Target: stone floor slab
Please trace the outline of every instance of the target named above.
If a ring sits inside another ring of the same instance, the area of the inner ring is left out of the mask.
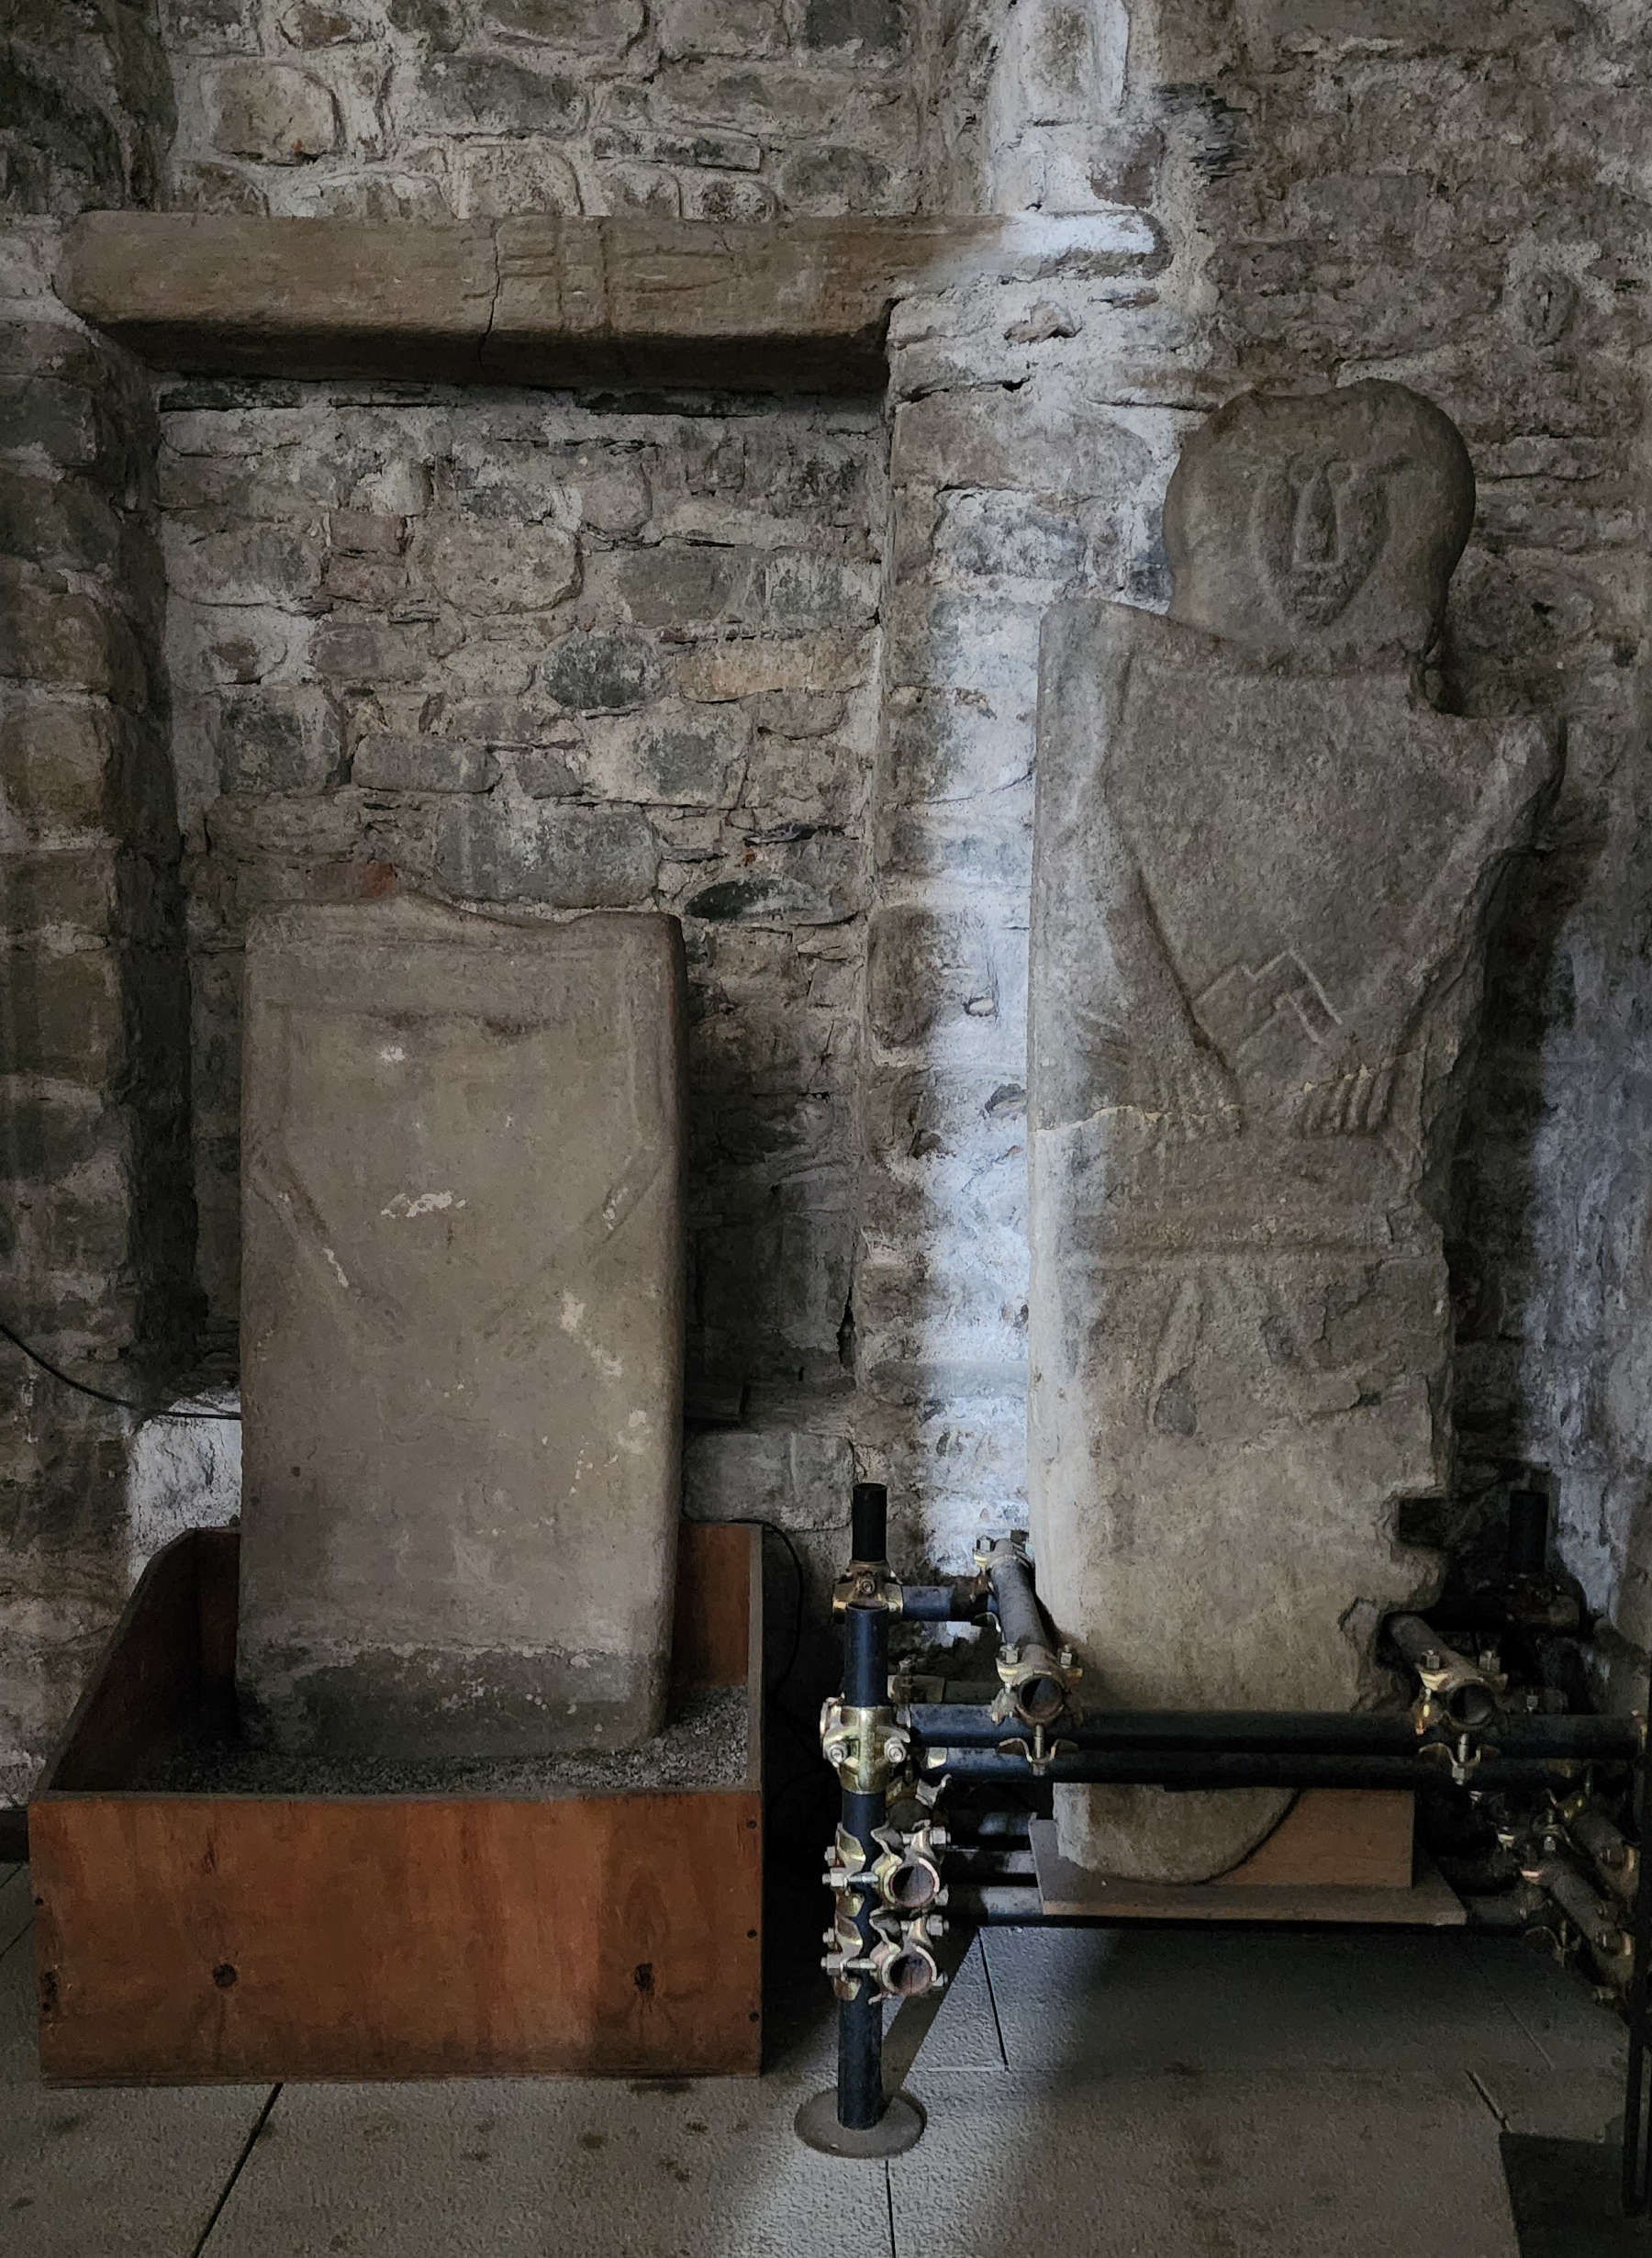
[[[1107,1930],[994,1929],[986,1943],[1010,2065],[1062,2085],[1077,2076],[1116,2077],[1191,2067],[1213,2073],[1297,2071],[1303,2067],[1465,2069],[1498,2060],[1543,2068],[1545,2054],[1476,1963],[1484,1940],[1437,1933],[1192,1931],[1184,1928]]]
[[[44,2089],[39,2083],[35,2051],[34,1959],[31,1935],[25,1931],[0,1956],[0,2248],[11,2258],[190,2258],[268,2097],[266,2088]]]
[[[1311,2076],[1170,2074],[1032,2092],[1014,2076],[984,2084],[941,2073],[913,2082],[930,2114],[924,2141],[889,2166],[895,2244],[900,2258],[1000,2258],[1004,2251],[1047,2251],[1078,2258],[1517,2258],[1493,2118],[1473,2097],[1423,2074],[1319,2074]]]
[[[1490,1939],[999,1930],[972,1945],[903,2079],[930,2113],[924,2141],[889,2167],[832,2163],[800,2148],[791,2128],[798,2099],[831,2078],[832,2018],[809,1939],[788,1935],[769,1995],[774,2068],[760,2081],[523,2082],[283,2088],[206,2240],[205,2258],[974,2258],[1016,2247],[1089,2258],[1606,2258],[1607,2250],[1558,2241],[1546,2181],[1525,2188],[1535,2241],[1515,2242],[1498,2154],[1549,2158],[1604,2186],[1615,2107],[1618,2026],[1555,1967]],[[7,2258],[189,2258],[260,2118],[264,2088],[42,2091],[34,2053],[31,1943],[26,1932],[0,1958],[0,2248]],[[0,1885],[0,1909],[27,1909],[26,1872]],[[916,2025],[891,2022],[892,2069]],[[1527,2024],[1560,2051],[1549,2061]]]
[[[923,2068],[1001,2070],[1005,2064],[983,1950],[978,1938],[969,1941],[965,1957],[938,1998],[910,2001],[886,2016],[886,2074],[895,2088]],[[811,1970],[806,1994],[790,1985],[784,2004],[769,2001],[769,2035],[765,2042],[765,2074],[796,2076],[815,2089],[832,2082],[836,2073],[836,2015],[825,1977]]]
[[[1613,2010],[1596,2001],[1589,1986],[1576,1973],[1561,1967],[1548,1955],[1515,1938],[1481,1938],[1472,1943],[1476,1968],[1528,2036],[1543,2060],[1557,2066],[1623,2061],[1625,2044],[1624,2028]]]
[[[925,2069],[1000,2071],[1006,2064],[982,1941],[978,1935],[971,1943],[909,2066],[900,2045],[898,2017],[886,2037],[887,2065],[895,2084],[920,2077]]]
[[[843,2165],[803,2149],[791,2128],[798,2094],[794,2082],[564,2081],[285,2087],[208,2241],[206,2258],[539,2258],[573,2249],[586,2258],[889,2258],[885,2175],[876,2165]]]
[[[1624,2106],[1623,2071],[1606,2048],[1598,2062],[1573,2061],[1561,2071],[1551,2065],[1536,2070],[1507,2062],[1490,2063],[1471,2073],[1472,2082],[1508,2134],[1518,2137],[1616,2144],[1620,2137]]]

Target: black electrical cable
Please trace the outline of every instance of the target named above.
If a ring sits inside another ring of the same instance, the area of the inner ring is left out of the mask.
[[[4,1338],[43,1371],[61,1383],[90,1398],[148,1418],[163,1417],[173,1419],[240,1424],[240,1412],[173,1409],[162,1403],[150,1405],[120,1396],[73,1377],[48,1358],[6,1322],[0,1319],[0,1338]]]

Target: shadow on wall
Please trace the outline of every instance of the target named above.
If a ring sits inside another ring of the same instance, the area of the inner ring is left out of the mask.
[[[1586,683],[1564,721],[1565,770],[1535,845],[1512,863],[1496,905],[1479,1045],[1470,1062],[1455,1162],[1448,1245],[1457,1325],[1457,1414],[1459,1461],[1454,1537],[1472,1548],[1500,1542],[1501,1473],[1512,1461],[1550,1469],[1557,1548],[1601,1616],[1596,1655],[1613,1702],[1641,1698],[1642,1656],[1652,1642],[1652,1493],[1644,1322],[1652,1229],[1652,1190],[1644,1162],[1648,1088],[1645,996],[1652,899],[1636,848],[1641,828],[1634,721],[1596,710]]]

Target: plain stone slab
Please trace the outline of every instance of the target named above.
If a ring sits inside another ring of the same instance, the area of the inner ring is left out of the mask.
[[[596,2258],[836,2258],[847,2251],[882,2254],[889,2248],[885,2176],[876,2166],[848,2167],[804,2149],[792,2129],[799,2092],[795,2083],[668,2080],[635,2082],[469,2082],[415,2086],[285,2085],[266,2129],[237,2182],[211,2241],[211,2258],[538,2258],[564,2248]]]
[[[278,910],[255,921],[248,940],[243,1056],[243,1363],[245,1466],[239,1680],[254,1731],[284,1747],[400,1757],[499,1758],[628,1748],[656,1731],[664,1713],[678,1510],[683,1336],[683,962],[675,921],[653,916],[509,922],[404,897],[368,905]]]
[[[1362,386],[1305,400],[1242,399],[1219,412],[1185,449],[1166,532],[1178,576],[1169,620],[1096,600],[1055,607],[1043,628],[1029,1031],[1029,1504],[1042,1595],[1084,1661],[1088,1699],[1127,1706],[1356,1709],[1390,1693],[1375,1653],[1382,1615],[1432,1596],[1442,1563],[1395,1537],[1399,1501],[1440,1492],[1450,1469],[1448,1279],[1434,1187],[1455,1131],[1454,1069],[1474,1023],[1491,897],[1554,773],[1549,730],[1535,720],[1459,720],[1429,705],[1414,671],[1472,509],[1463,446],[1440,411],[1398,386]],[[1111,1787],[1056,1791],[1060,1850],[1074,1863],[1148,1880],[1203,1881],[1228,1870],[1271,1830],[1290,1797],[1273,1789],[1217,1795]]]
[[[986,1941],[1005,2047],[1012,2072],[1030,2074],[1042,2065],[1078,2080],[1126,2079],[1191,2067],[1202,2073],[1274,2073],[1313,2065],[1328,2070],[1472,2069],[1505,2062],[1538,2073],[1548,2067],[1543,2051],[1476,1962],[1485,1940],[1442,1933],[1196,1933],[1185,1926],[1175,1929],[993,1929]]]
[[[1500,2161],[1496,2121],[1473,2095],[1421,2072],[1366,2076],[1177,2074],[1074,2087],[1054,2064],[1044,2074],[984,2082],[962,2077],[913,2081],[930,2120],[921,2142],[889,2166],[895,2249],[901,2258],[999,2258],[1007,2251],[1044,2251],[1101,2258],[1518,2258]]]
[[[267,2099],[267,2087],[45,2089],[37,2067],[34,1957],[31,1937],[24,1934],[0,1954],[0,2244],[8,2258],[96,2258],[118,2249],[124,2258],[186,2258],[195,2248]]]

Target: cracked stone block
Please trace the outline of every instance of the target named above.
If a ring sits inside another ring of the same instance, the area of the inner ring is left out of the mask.
[[[248,943],[244,1065],[242,1325],[246,1470],[239,1678],[250,1718],[277,1744],[383,1756],[526,1754],[630,1747],[658,1729],[665,1690],[678,1508],[684,1296],[682,1189],[685,985],[676,922],[660,915],[512,923],[403,897],[369,905],[276,910],[255,920]]]
[[[1550,734],[1536,720],[1456,720],[1427,704],[1415,676],[1472,513],[1472,479],[1454,430],[1430,404],[1397,386],[1361,386],[1308,399],[1242,398],[1221,411],[1185,450],[1166,513],[1178,580],[1169,620],[1093,600],[1056,607],[1044,632],[1035,823],[1029,1079],[1031,1202],[1030,1503],[1043,1596],[1083,1654],[1090,1699],[1149,1707],[1356,1708],[1384,1691],[1373,1649],[1382,1614],[1431,1595],[1439,1559],[1396,1539],[1398,1502],[1442,1489],[1449,1458],[1450,1318],[1435,1181],[1454,1128],[1453,1072],[1479,1007],[1487,904],[1554,771]],[[1268,1832],[1290,1799],[1273,1791],[1186,1794],[1106,1787],[1056,1791],[1063,1854],[1095,1869],[1177,1881],[1221,1873]]]

